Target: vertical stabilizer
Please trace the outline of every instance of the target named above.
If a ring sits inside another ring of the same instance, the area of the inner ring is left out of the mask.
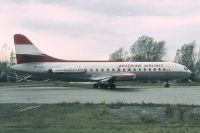
[[[17,64],[25,63],[40,62],[65,62],[65,60],[58,59],[45,54],[36,47],[27,37],[21,34],[15,34],[14,37],[15,50],[16,52]]]

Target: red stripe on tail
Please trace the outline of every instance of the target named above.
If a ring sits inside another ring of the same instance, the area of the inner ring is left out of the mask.
[[[33,45],[33,44],[28,38],[23,35],[19,34],[15,34],[14,37],[14,41],[15,45],[20,45],[18,44],[24,45],[22,44],[27,45]]]

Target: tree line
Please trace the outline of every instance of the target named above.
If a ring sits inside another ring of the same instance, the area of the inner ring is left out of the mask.
[[[162,40],[160,41],[158,41],[154,40],[154,38],[147,36],[140,36],[137,41],[136,40],[130,48],[129,51],[125,51],[123,47],[122,47],[118,49],[114,52],[110,54],[109,59],[109,60],[113,61],[117,61],[136,62],[157,62],[164,61],[163,59],[166,55],[167,53],[166,42]],[[196,47],[198,46],[197,45],[195,41],[188,43],[182,45],[181,48],[176,51],[176,55],[174,58],[174,62],[184,65],[192,71],[192,75],[190,78],[193,80],[199,80],[200,78],[200,49]]]

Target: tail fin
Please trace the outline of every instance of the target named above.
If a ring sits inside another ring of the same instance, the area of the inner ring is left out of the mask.
[[[25,63],[40,62],[65,62],[65,60],[58,59],[45,54],[36,47],[26,36],[19,34],[15,34],[14,37],[15,48],[16,52],[17,64]]]

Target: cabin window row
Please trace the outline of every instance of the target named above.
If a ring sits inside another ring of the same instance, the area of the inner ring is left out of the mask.
[[[136,68],[132,69],[131,68],[127,69],[123,68],[124,69],[117,68],[119,69],[113,69],[115,68],[111,69],[107,68],[109,69],[102,69],[104,68],[100,69],[96,68],[98,69],[90,69],[90,72],[97,71],[95,72],[102,71],[109,71],[107,72],[112,71],[127,71],[125,70],[130,71],[142,71],[142,69],[141,68],[137,69]],[[160,69],[162,68],[147,68],[149,69],[145,68],[144,67],[143,71],[166,71],[166,68]]]

